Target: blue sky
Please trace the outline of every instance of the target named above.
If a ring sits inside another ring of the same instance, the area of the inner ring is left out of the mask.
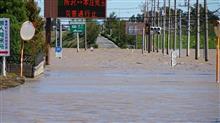
[[[112,11],[116,12],[117,16],[122,17],[129,17],[133,15],[134,14],[140,13],[140,9],[141,9],[140,5],[145,1],[143,0],[107,0],[107,15],[109,15]],[[220,0],[207,0],[208,2],[208,6],[210,10],[215,10],[219,8],[220,8]],[[186,0],[177,0],[178,2],[177,1],[178,8],[180,8],[184,10],[186,10],[186,7],[184,7],[180,6],[184,4]],[[43,16],[43,12],[44,0],[36,0],[41,8],[42,8],[42,13],[41,13]],[[196,0],[191,0],[191,4],[195,4]],[[173,8],[173,6],[174,0],[171,0],[171,4]],[[160,3],[162,7],[163,1],[164,0],[160,0]],[[199,0],[201,4],[203,4],[203,0]],[[152,0],[148,0],[150,1]]]

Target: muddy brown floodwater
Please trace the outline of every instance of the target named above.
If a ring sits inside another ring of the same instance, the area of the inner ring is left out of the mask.
[[[160,123],[182,122],[215,123],[220,122],[220,92],[215,81],[214,49],[210,53],[210,61],[205,63],[202,59],[195,62],[192,57],[178,59],[179,64],[174,68],[170,68],[169,64],[170,57],[155,53],[142,55],[141,51],[137,50],[131,53],[131,50],[109,49],[100,49],[93,52],[81,50],[78,54],[75,49],[65,49],[62,59],[55,58],[53,52],[51,65],[47,67],[45,74],[34,80],[30,80],[21,86],[1,91],[0,103],[1,123],[147,123],[162,122]]]

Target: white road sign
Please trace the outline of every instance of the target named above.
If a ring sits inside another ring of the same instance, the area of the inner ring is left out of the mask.
[[[0,18],[0,56],[10,56],[10,20],[7,18]]]

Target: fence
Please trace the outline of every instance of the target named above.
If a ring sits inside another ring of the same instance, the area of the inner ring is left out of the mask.
[[[38,54],[34,57],[30,55],[26,54],[24,54],[24,63],[23,61],[24,66],[23,66],[24,68],[23,75],[27,77],[31,77],[31,78],[35,77],[35,73],[36,69],[35,68],[43,62],[45,61],[45,55],[44,53],[40,53]],[[10,55],[12,56],[5,58],[7,59],[6,70],[6,71],[10,73],[14,73],[19,74],[20,72],[20,55],[18,54],[13,54],[15,55]],[[0,60],[0,66],[1,64],[0,68],[2,72],[2,58],[0,58],[1,62]],[[40,68],[39,66],[38,68]]]

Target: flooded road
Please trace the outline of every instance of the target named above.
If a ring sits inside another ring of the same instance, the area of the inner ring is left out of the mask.
[[[1,91],[1,96],[0,101],[1,105],[0,109],[1,113],[1,123],[127,123],[166,122],[188,122],[211,123],[220,122],[220,112],[219,96],[220,92],[215,82],[215,76],[214,71],[202,71],[166,70],[156,69],[153,71],[138,68],[136,69],[132,69],[113,68],[109,69],[111,63],[109,60],[109,64],[101,65],[96,68],[90,69],[94,64],[94,62],[98,62],[97,58],[93,58],[97,61],[92,61],[90,57],[83,56],[79,57],[80,54],[76,54],[72,55],[68,55],[61,60],[53,58],[53,62],[47,69],[45,74],[34,80],[30,80],[21,86]],[[67,51],[66,54],[70,54],[71,52]],[[102,54],[98,56],[102,59]]]
[[[104,37],[100,36],[98,37],[96,42],[99,48],[119,48],[116,44]]]

